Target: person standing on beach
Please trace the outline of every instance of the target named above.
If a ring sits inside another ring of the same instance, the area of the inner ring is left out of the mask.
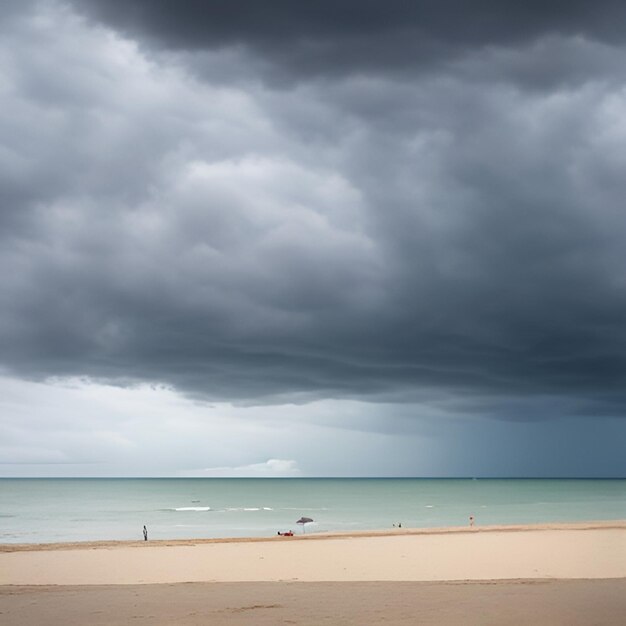
[[[144,542],[148,540],[148,532],[146,527],[144,524],[143,529]]]

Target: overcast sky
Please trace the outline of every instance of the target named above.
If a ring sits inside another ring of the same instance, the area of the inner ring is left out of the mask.
[[[4,0],[0,14],[0,475],[351,476],[626,476],[626,4],[621,2],[345,1]]]

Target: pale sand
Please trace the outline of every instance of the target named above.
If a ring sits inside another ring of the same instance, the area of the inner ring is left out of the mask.
[[[612,522],[524,527],[510,527],[409,531],[283,538],[243,541],[207,541],[111,543],[48,547],[30,547],[0,546],[0,585],[104,585],[193,582],[280,581],[427,581],[541,579],[593,579],[626,578],[626,522]]]

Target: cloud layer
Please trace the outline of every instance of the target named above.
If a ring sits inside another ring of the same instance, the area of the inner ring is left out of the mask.
[[[620,2],[550,4],[473,3],[471,15],[457,3],[249,3],[93,2],[38,2],[5,4],[1,23],[0,144],[0,360],[8,375],[32,379],[79,376],[121,385],[158,381],[196,398],[254,405],[334,399],[421,406],[418,415],[489,416],[506,421],[623,416],[625,407],[626,223],[623,218],[626,156],[626,54]],[[399,429],[397,421],[382,417],[373,430]]]

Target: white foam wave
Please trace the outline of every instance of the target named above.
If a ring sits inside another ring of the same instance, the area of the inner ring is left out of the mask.
[[[263,510],[268,511],[272,511],[275,509],[268,507],[230,507],[225,509],[226,511],[231,512],[253,512]]]
[[[198,511],[202,512],[206,511],[210,511],[212,509],[209,507],[181,507],[173,509],[180,512],[183,511]]]

